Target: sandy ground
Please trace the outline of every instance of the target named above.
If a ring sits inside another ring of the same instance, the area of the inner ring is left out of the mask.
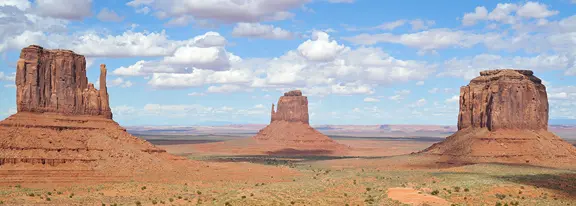
[[[344,140],[335,140],[339,143],[350,147],[351,148],[345,156],[390,156],[408,154],[422,150],[431,145],[431,142],[409,141],[392,141],[378,140],[356,139],[346,139]],[[230,141],[237,147],[242,149],[242,152],[236,152],[235,150],[228,147],[215,147],[211,146],[223,143],[192,144],[159,145],[157,146],[172,154],[185,155],[236,155],[240,154],[245,155],[252,154],[257,155],[261,155],[259,148],[253,148],[251,151],[250,148],[243,147],[243,141]]]

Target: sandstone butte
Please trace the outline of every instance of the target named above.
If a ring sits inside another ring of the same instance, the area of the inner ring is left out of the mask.
[[[471,163],[486,162],[541,165],[545,166],[576,165],[576,148],[552,133],[548,131],[548,118],[549,108],[546,89],[541,80],[533,75],[533,71],[523,70],[502,69],[504,70],[490,70],[480,72],[480,76],[471,80],[469,84],[460,88],[460,102],[458,120],[458,131],[441,142],[435,144],[419,153],[442,157],[441,162],[450,162]]]
[[[22,49],[17,66],[16,82],[17,88],[17,113],[0,122],[0,184],[67,183],[91,183],[132,180],[143,181],[181,181],[195,179],[225,178],[227,173],[236,174],[244,170],[240,168],[234,168],[230,165],[225,166],[194,161],[169,154],[146,141],[133,136],[112,119],[106,84],[106,66],[100,65],[100,90],[95,89],[93,84],[89,83],[86,76],[86,64],[85,57],[68,50],[48,50],[38,46],[32,45]],[[227,175],[239,179],[238,175]],[[273,172],[264,168],[263,172]],[[280,174],[286,171],[273,171]]]
[[[259,131],[254,137],[215,143],[199,144],[193,146],[193,151],[200,151],[204,153],[244,155],[292,155],[296,156],[307,155],[322,155],[335,156],[348,154],[351,149],[347,146],[340,144],[316,130],[309,125],[308,102],[307,97],[302,95],[302,91],[296,90],[284,93],[278,101],[277,108],[272,103],[271,120],[269,125]]]
[[[340,144],[316,130],[309,125],[308,100],[306,96],[303,96],[300,90],[286,92],[278,101],[276,112],[273,103],[271,114],[271,121],[269,125],[259,131],[253,138],[259,144],[267,145],[266,147],[273,153],[277,153],[312,154],[316,153],[321,154],[344,154],[348,149],[348,147]],[[272,151],[272,148],[277,149],[277,151]]]

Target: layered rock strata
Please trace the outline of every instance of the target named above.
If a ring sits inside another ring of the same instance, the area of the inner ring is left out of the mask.
[[[327,136],[317,131],[309,125],[308,102],[307,97],[302,95],[302,91],[297,90],[293,91],[287,92],[280,98],[275,112],[274,105],[272,105],[271,118],[271,123],[266,127],[260,130],[258,134],[252,138],[261,143],[268,144],[270,150],[275,149],[290,149],[297,153],[297,150],[322,150],[328,153],[340,153],[347,150],[347,147],[336,142]]]
[[[479,77],[472,79],[469,85],[462,87],[460,91],[460,107],[458,119],[458,131],[442,142],[434,144],[420,153],[435,155],[442,157],[442,161],[453,162],[485,162],[516,163],[542,165],[567,164],[576,164],[576,148],[547,130],[548,124],[548,102],[546,89],[541,80],[533,75],[533,71],[506,69],[502,70],[491,70],[481,72]]]
[[[94,88],[94,85],[88,82],[86,75],[86,61],[84,56],[75,53],[69,50],[48,50],[36,45],[32,45],[22,49],[19,60],[17,64],[16,81],[17,91],[17,112],[31,112],[40,113],[47,112],[64,114],[69,115],[85,115],[102,116],[109,119],[113,118],[109,105],[106,84],[106,70],[105,65],[101,65],[100,86],[100,91]]]
[[[35,182],[56,182],[107,181],[133,179],[144,179],[165,174],[186,173],[191,161],[181,161],[175,165],[174,161],[183,159],[169,154],[146,141],[133,136],[112,119],[106,83],[106,69],[104,64],[100,68],[100,90],[95,89],[93,84],[88,83],[84,57],[68,50],[46,50],[41,47],[32,45],[23,49],[18,62],[16,83],[17,89],[17,113],[0,122],[0,184]]]

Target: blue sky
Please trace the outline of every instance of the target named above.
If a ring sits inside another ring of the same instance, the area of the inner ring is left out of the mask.
[[[14,72],[20,49],[31,44],[38,44],[48,48],[70,49],[87,56],[89,82],[98,82],[98,64],[106,64],[109,71],[107,77],[114,119],[124,125],[191,125],[217,121],[237,123],[268,123],[271,105],[286,91],[300,88],[309,99],[312,124],[431,124],[454,125],[457,120],[459,86],[465,85],[482,70],[500,68],[531,69],[544,80],[548,90],[552,119],[576,119],[576,0],[538,1],[432,1],[332,0],[259,0],[247,1],[225,0],[135,0],[131,1],[101,0],[3,0],[0,6],[0,119],[16,112],[15,99]]]

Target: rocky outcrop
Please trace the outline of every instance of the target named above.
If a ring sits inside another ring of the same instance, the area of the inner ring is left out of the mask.
[[[252,138],[260,144],[265,153],[270,154],[312,155],[344,154],[348,148],[336,142],[327,136],[317,131],[309,125],[308,102],[307,97],[302,95],[302,91],[296,90],[287,92],[278,100],[278,107],[276,112],[272,104],[271,119],[271,123],[266,127],[260,130],[258,134]]]
[[[419,153],[441,157],[439,162],[460,163],[496,162],[500,163],[529,164],[555,167],[565,165],[576,165],[576,148],[552,133],[547,131],[548,121],[548,103],[546,89],[541,80],[533,75],[533,71],[504,69],[506,70],[491,70],[481,72],[479,77],[472,79],[470,84],[461,88],[460,97],[460,109],[458,119],[458,131],[441,142],[435,144]]]
[[[48,50],[36,45],[32,45],[22,49],[19,60],[17,64],[16,83],[17,89],[17,108],[18,112],[33,112],[40,113],[49,112],[70,115],[86,115],[101,116],[111,119],[112,115],[109,105],[108,95],[106,87],[106,70],[105,65],[101,65],[100,86],[100,91],[94,88],[94,85],[88,82],[86,75],[86,61],[84,56],[75,53],[69,50]]]
[[[460,107],[458,123],[458,129],[473,128],[486,128],[491,131],[502,129],[546,130],[548,126],[548,105],[546,89],[541,80],[533,75],[533,71],[523,70],[493,70],[481,72],[479,77],[473,79],[468,86],[461,87],[460,92]]]
[[[274,105],[272,105],[271,118],[271,123],[276,121],[299,122],[306,124],[309,124],[308,104],[308,100],[306,96],[303,96],[301,90],[295,90],[284,93],[284,96],[280,97],[278,102],[277,111],[274,111]]]
[[[12,181],[23,182],[82,182],[86,176],[95,181],[108,181],[110,176],[118,175],[120,179],[154,176],[158,177],[170,173],[184,173],[193,162],[176,162],[179,158],[170,154],[146,141],[133,136],[112,119],[106,84],[106,65],[100,65],[100,90],[95,89],[94,85],[87,82],[85,57],[68,50],[47,50],[35,45],[23,48],[17,68],[17,113],[0,122],[0,184],[6,184]],[[48,177],[61,170],[74,173],[74,176],[59,175],[52,179]]]

